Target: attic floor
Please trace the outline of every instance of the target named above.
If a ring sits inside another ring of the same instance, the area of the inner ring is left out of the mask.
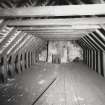
[[[81,62],[80,63],[62,64],[37,64],[33,66],[30,70],[25,71],[12,80],[10,79],[8,84],[2,85],[0,87],[0,105],[104,105],[105,101],[105,78],[102,77],[89,68]],[[46,88],[51,83],[54,78],[56,78],[56,79],[51,85],[37,101],[35,104],[32,104],[37,98]]]

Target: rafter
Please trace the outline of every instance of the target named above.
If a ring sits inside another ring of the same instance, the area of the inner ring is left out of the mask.
[[[42,6],[46,6],[49,2],[49,0],[45,0],[42,4]]]
[[[0,25],[3,23],[4,19],[0,19]]]
[[[69,0],[65,0],[69,5],[73,3]]]
[[[33,37],[31,38],[30,39],[27,43],[27,40],[25,44],[24,42],[24,45],[20,47],[20,49],[21,51],[29,49],[30,51],[31,46],[33,46],[35,42],[34,38]]]
[[[104,0],[91,0],[94,4],[105,3]]]
[[[53,6],[56,4],[56,1],[53,1],[48,5]]]
[[[4,54],[8,53],[6,52],[12,48],[12,45],[13,47],[15,43],[19,41],[17,40],[19,40],[23,37],[23,33],[22,32],[18,34],[14,39],[10,41],[11,42],[7,44],[9,45],[5,47],[2,53]]]
[[[42,6],[36,7],[21,8],[9,9],[0,9],[0,17],[6,17],[4,16],[9,17],[37,17],[52,16],[75,16],[80,15],[78,16],[89,15],[104,15],[105,13],[105,4],[89,4],[91,5],[87,4],[89,5],[72,5],[68,6],[70,5],[62,6],[44,6],[40,7]]]
[[[27,36],[27,38],[15,49],[12,53],[14,54],[26,44],[32,40],[32,37],[31,36]]]
[[[99,34],[99,35],[105,42],[105,36],[98,30],[96,30],[97,34]]]
[[[15,2],[14,4],[12,0],[7,0],[7,2],[11,8],[15,8],[16,6]]]
[[[17,47],[18,46],[27,38],[27,35],[23,35],[20,39],[16,41],[14,45],[11,45],[13,46],[9,49],[8,50],[6,54],[9,55],[10,55],[12,51],[14,51]]]
[[[7,4],[3,3],[1,3],[1,6],[4,8],[9,8],[9,6]]]
[[[100,0],[101,3],[105,3],[105,1],[104,0]]]
[[[7,42],[6,40],[1,48],[0,53],[0,54],[4,52],[3,51],[15,40],[15,38],[19,37],[18,36],[21,32],[18,31],[17,33],[15,29],[15,32],[11,33],[12,34],[7,40]]]

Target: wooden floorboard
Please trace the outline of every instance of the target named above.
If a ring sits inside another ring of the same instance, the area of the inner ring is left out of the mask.
[[[39,101],[34,105],[104,105],[105,101],[105,80],[104,78],[100,76],[92,70],[87,67],[87,66],[82,64],[82,63],[73,63],[69,64],[66,64],[56,65],[56,67],[52,67],[56,69],[58,79],[57,80],[53,85],[53,86],[49,88]]]
[[[56,77],[56,81],[50,86],[38,100],[34,105],[104,105],[105,103],[105,78],[104,78],[91,69],[89,69],[86,65],[81,62],[80,63],[60,64],[38,64],[33,66],[30,70],[24,71],[24,73],[16,77],[14,81],[7,84],[7,86],[1,87],[0,88],[0,105],[32,105],[33,101],[39,96],[48,85],[51,81],[52,79]]]
[[[10,79],[7,84],[1,85],[0,86],[0,105],[32,105],[32,104],[46,88],[56,76],[56,73],[55,75],[51,68],[49,70],[49,67],[45,67],[44,64],[37,64],[35,65],[29,69],[25,71],[21,74],[17,75],[14,79]]]

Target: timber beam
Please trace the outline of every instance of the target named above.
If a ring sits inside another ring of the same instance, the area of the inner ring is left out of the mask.
[[[29,32],[30,33],[43,34],[77,34],[86,33],[90,33],[96,30],[90,30],[92,29],[88,30],[53,30],[41,31],[42,30],[38,31],[25,31],[27,34]]]
[[[46,6],[32,7],[28,7],[14,8],[4,9],[0,9],[0,17],[44,17],[55,16],[53,17],[60,16],[76,16],[91,15],[105,15],[105,4],[85,4],[81,5],[73,5],[57,6]]]
[[[50,40],[62,41],[66,41],[75,40],[79,40],[81,38],[79,37],[75,38],[41,38],[43,39],[51,41]]]
[[[56,38],[60,38],[64,39],[62,38],[66,39],[69,38],[67,39],[76,38],[80,38],[85,36],[85,34],[76,34],[72,35],[68,34],[61,34],[63,35],[59,34],[60,35],[52,34],[46,34],[48,35],[44,34],[41,35],[37,34],[32,34],[33,36],[46,39]]]
[[[27,30],[34,31],[39,31],[44,30],[42,31],[47,30],[79,30],[83,29],[81,30],[85,29],[83,30],[94,29],[92,30],[96,29],[100,29],[101,27],[98,25],[89,25],[91,26],[87,25],[77,25],[73,26],[53,26],[55,27],[51,26],[38,26],[40,27],[36,26],[37,27],[33,26],[34,27],[28,26],[24,26],[20,27],[22,26],[17,26],[17,30],[22,31],[29,31]]]
[[[10,26],[71,26],[71,28],[74,24],[74,26],[78,25],[76,26],[81,25],[87,25],[91,26],[92,25],[105,24],[105,17],[92,17],[84,18],[80,17],[82,18],[76,18],[62,19],[64,18],[56,19],[34,19],[20,20],[11,20],[7,21],[7,25]]]

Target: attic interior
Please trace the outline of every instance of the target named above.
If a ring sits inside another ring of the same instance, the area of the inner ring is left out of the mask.
[[[0,105],[104,105],[105,101],[105,24],[105,0],[0,0]]]

